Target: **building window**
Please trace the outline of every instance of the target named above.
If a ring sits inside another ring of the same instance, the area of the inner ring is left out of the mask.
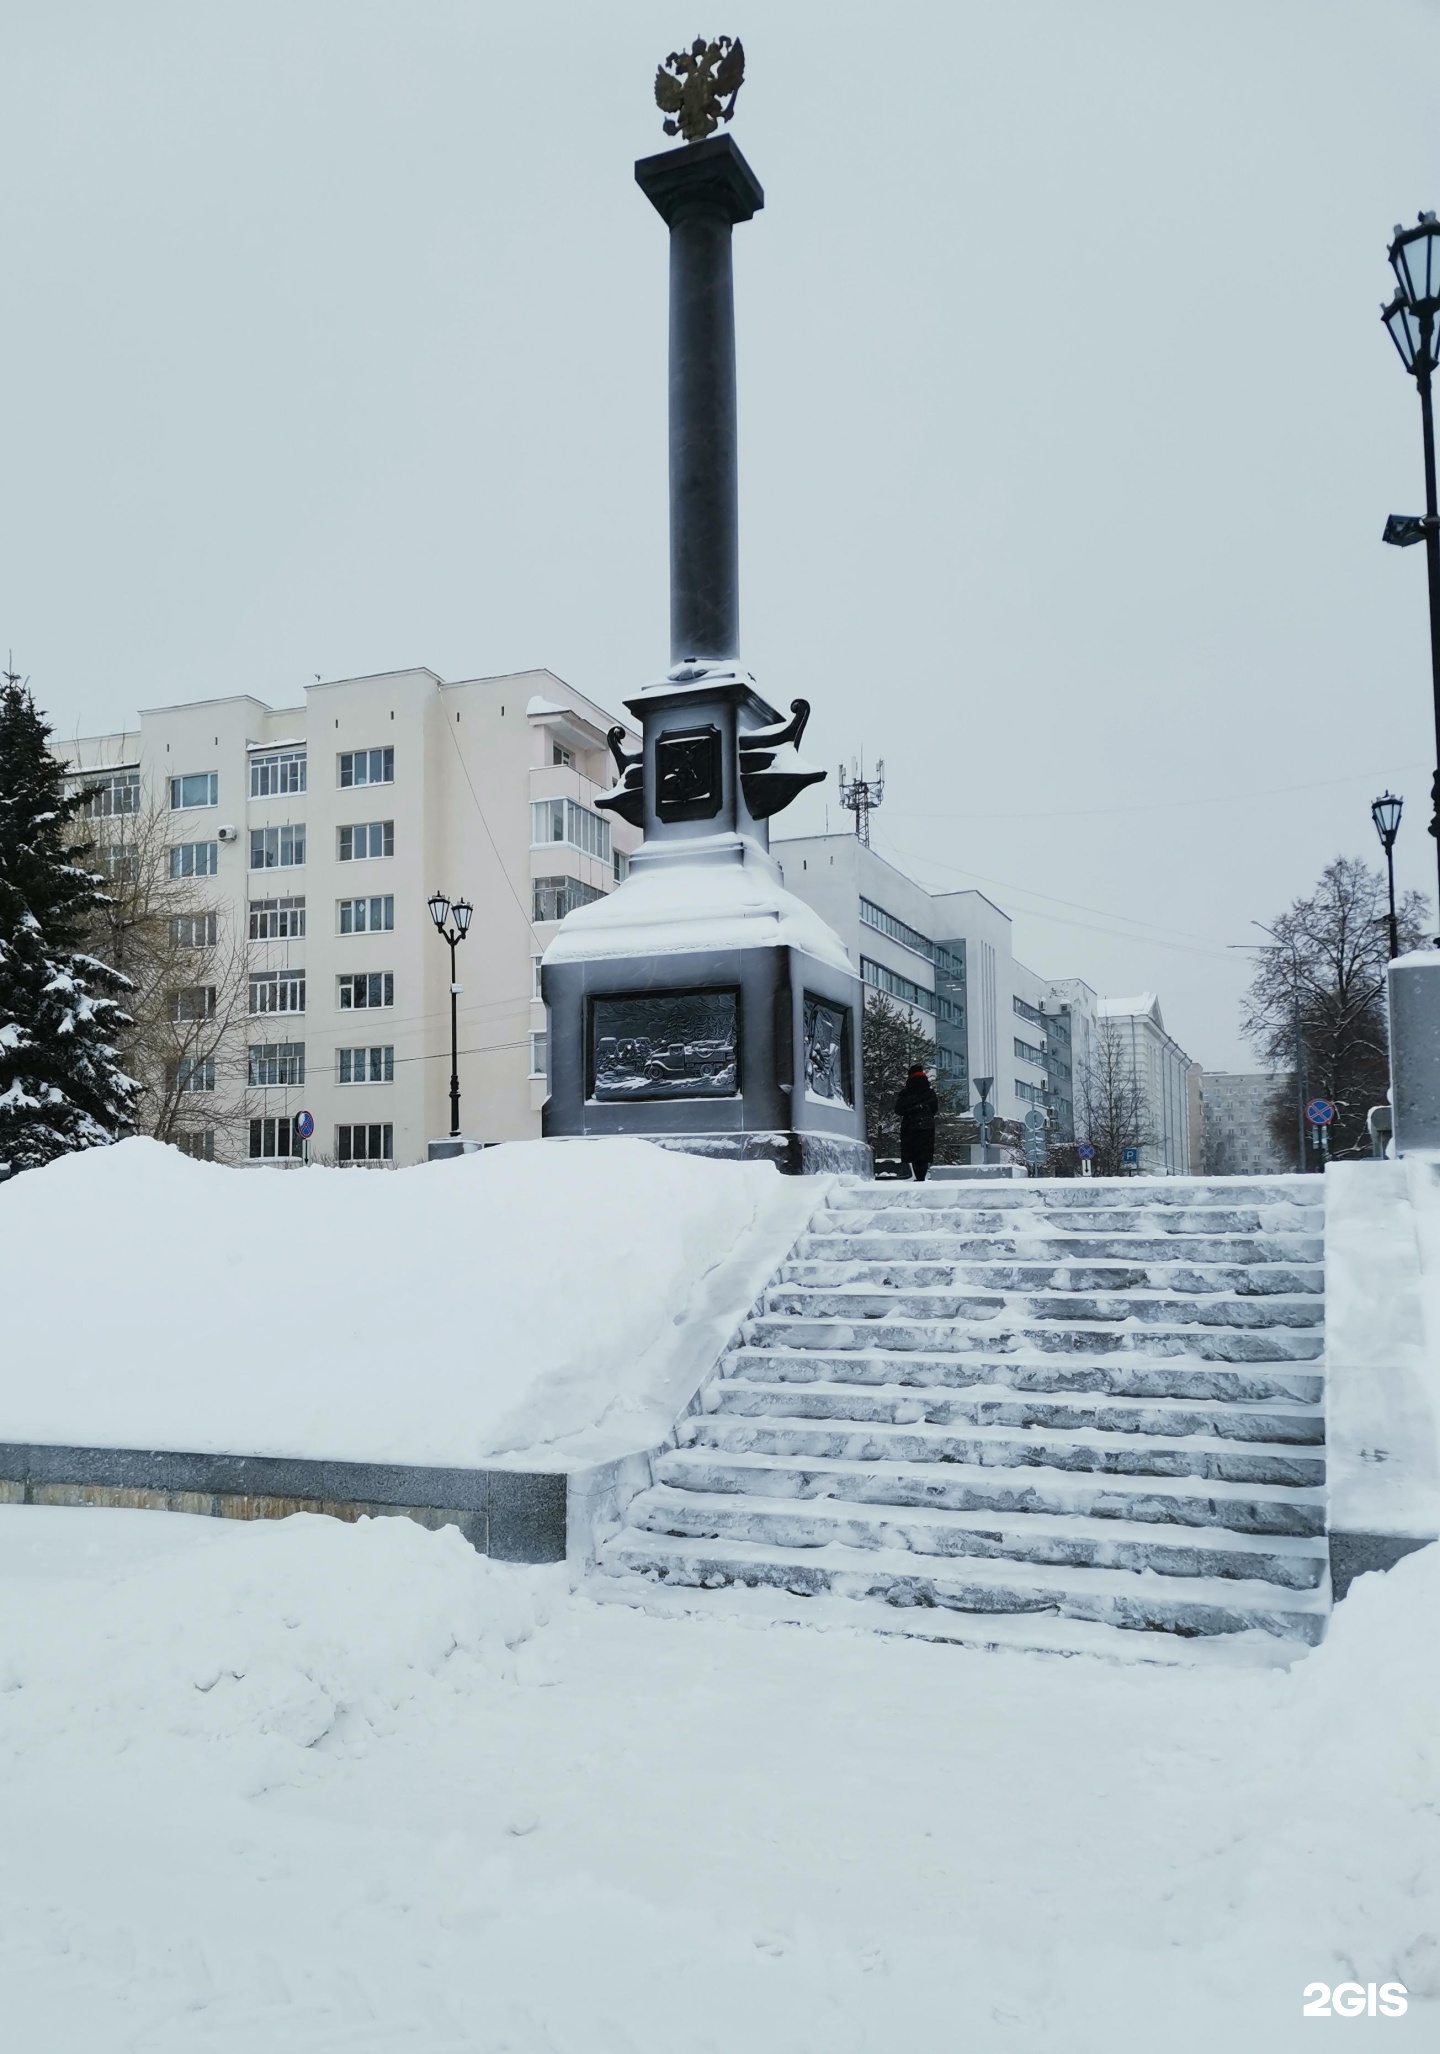
[[[169,875],[172,880],[218,875],[218,844],[215,840],[172,846],[169,851]]]
[[[532,846],[562,844],[575,847],[588,856],[607,862],[611,860],[610,824],[599,815],[569,799],[551,799],[532,802]]]
[[[570,912],[603,896],[603,891],[574,878],[564,877],[548,877],[532,880],[532,920],[536,924],[561,920]]]
[[[306,935],[306,901],[304,895],[249,901],[249,936],[251,940],[270,940],[302,938]]]
[[[916,1009],[933,1015],[936,1011],[936,997],[933,991],[919,986],[908,979],[862,956],[861,971],[863,981],[868,985]]]
[[[173,1023],[186,1023],[214,1019],[216,1004],[216,986],[197,986],[177,989],[170,993],[170,1018]]]
[[[1045,1052],[1043,1048],[1029,1043],[1015,1036],[1013,1042],[1014,1053],[1017,1059],[1031,1063],[1041,1068],[1045,1068]]]
[[[196,1160],[215,1161],[215,1129],[206,1130],[177,1133],[172,1136],[173,1144],[183,1154]]]
[[[139,864],[138,851],[123,844],[103,849],[102,854],[106,871],[111,882],[121,884],[139,882]],[[170,852],[173,861],[175,850]]]
[[[249,1123],[249,1155],[252,1160],[267,1159],[303,1159],[306,1144],[295,1131],[291,1117],[252,1118]]]
[[[367,1047],[341,1048],[337,1051],[338,1082],[342,1085],[392,1082],[394,1075],[394,1051],[392,1045]]]
[[[98,780],[99,787],[84,804],[83,813],[86,818],[97,818],[136,814],[140,806],[140,776],[138,770],[128,770],[109,774]]]
[[[1047,1024],[1046,1017],[1040,1010],[1024,1001],[1017,995],[1012,995],[1012,1005],[1014,1013],[1036,1027],[1044,1028]]]
[[[304,970],[251,972],[249,982],[249,1010],[252,1015],[271,1013],[298,1013],[306,1011],[306,976]]]
[[[207,1056],[184,1058],[167,1066],[167,1082],[170,1088],[179,1093],[212,1093],[215,1089],[215,1058],[212,1054]]]
[[[215,946],[217,938],[217,915],[214,910],[209,912],[171,917],[170,928],[172,946],[183,948],[206,948]]]
[[[393,1125],[388,1123],[341,1125],[336,1128],[337,1143],[336,1150],[337,1159],[341,1164],[371,1162],[388,1162],[393,1160]]]
[[[339,757],[339,784],[341,788],[360,787],[394,783],[394,750],[392,746],[374,749],[343,753]]]
[[[862,896],[860,902],[860,921],[929,961],[934,959],[934,944],[920,932]]]
[[[963,1028],[965,1023],[964,1005],[937,993],[936,1000],[936,1011],[938,1020],[944,1024]]]
[[[573,752],[556,741],[552,741],[552,765],[556,767],[573,767],[574,761]]]
[[[1022,1080],[1016,1080],[1014,1086],[1016,1096],[1028,1104],[1043,1105],[1045,1097],[1044,1089]]]
[[[394,821],[380,821],[339,827],[338,859],[343,862],[390,857],[394,854]]]
[[[340,1010],[370,1009],[394,1006],[394,978],[392,973],[360,973],[340,977],[338,983]]]
[[[536,953],[531,955],[532,973],[532,1001],[539,1002],[542,998],[541,969],[543,959],[542,955]]]
[[[303,749],[254,755],[250,761],[250,797],[254,799],[303,793],[307,790],[307,757]]]
[[[535,1078],[548,1078],[548,1034],[543,1032],[531,1032],[529,1037],[530,1047],[530,1077]]]
[[[251,1044],[248,1049],[247,1081],[250,1088],[303,1085],[305,1081],[305,1043],[279,1043]]]
[[[957,1051],[941,1046],[936,1049],[936,1064],[939,1072],[963,1078],[965,1072],[965,1060]]]
[[[613,853],[613,870],[615,883],[623,882],[629,876],[630,859],[628,854],[616,848]]]
[[[394,930],[394,899],[393,894],[338,901],[339,933],[344,934]]]
[[[305,827],[303,823],[275,827],[252,828],[250,866],[253,871],[276,867],[299,867],[305,864]]]
[[[170,805],[172,810],[179,810],[214,806],[218,803],[217,794],[218,778],[215,772],[171,777],[169,781]]]

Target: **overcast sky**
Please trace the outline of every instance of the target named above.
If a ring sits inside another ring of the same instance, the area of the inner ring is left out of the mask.
[[[732,130],[767,190],[766,210],[738,233],[744,655],[773,699],[812,698],[811,760],[884,756],[888,784],[875,845],[932,888],[979,885],[1014,915],[1017,953],[1043,975],[1084,977],[1106,994],[1156,989],[1172,1032],[1207,1067],[1249,1064],[1235,1018],[1246,960],[1232,953],[1342,851],[1378,857],[1367,805],[1388,781],[1408,802],[1397,855],[1402,884],[1435,887],[1426,798],[1433,755],[1423,554],[1379,545],[1386,513],[1423,509],[1417,399],[1378,323],[1391,225],[1440,200],[1440,6],[1429,0],[995,0],[875,6],[746,0],[737,7],[464,0],[12,2],[0,18],[0,276],[5,288],[0,639],[62,733],[126,726],[140,706],[243,691],[293,704],[308,681],[423,663],[452,678],[544,664],[612,708],[667,663],[664,431],[665,230],[633,184],[632,160],[664,145],[650,91],[656,60],[700,30],[742,34],[750,71]],[[824,826],[824,797],[786,814],[781,833]]]

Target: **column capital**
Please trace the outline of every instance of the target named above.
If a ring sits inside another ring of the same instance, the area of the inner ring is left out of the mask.
[[[697,144],[686,144],[637,161],[635,168],[636,181],[669,227],[683,210],[702,208],[720,213],[733,225],[751,219],[765,204],[761,185],[730,135],[721,133]]]

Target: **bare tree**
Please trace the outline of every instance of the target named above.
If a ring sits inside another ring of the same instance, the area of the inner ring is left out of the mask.
[[[123,1060],[141,1087],[135,1122],[137,1130],[197,1153],[208,1152],[202,1137],[213,1133],[219,1154],[236,1153],[247,1088],[248,947],[245,935],[236,932],[230,909],[207,895],[204,879],[173,874],[169,815],[159,808],[112,812],[110,792],[102,787],[92,800],[84,830],[94,849],[90,860],[107,880],[107,890],[94,916],[90,945],[94,954],[130,980],[130,1024],[124,1035]]]
[[[1369,1154],[1365,1121],[1369,1107],[1383,1101],[1389,1080],[1384,973],[1388,959],[1387,896],[1384,875],[1354,858],[1339,857],[1327,866],[1311,896],[1297,900],[1269,924],[1276,943],[1257,956],[1250,988],[1242,1004],[1242,1030],[1266,1063],[1303,1078],[1306,1095],[1331,1100],[1337,1112],[1329,1137],[1332,1154]],[[1427,901],[1414,891],[1405,893],[1397,908],[1401,950],[1419,946],[1425,932]],[[1295,1089],[1280,1085],[1272,1103],[1272,1132],[1290,1150],[1298,1145]]]
[[[1077,1073],[1077,1108],[1082,1135],[1094,1149],[1093,1173],[1104,1176],[1118,1176],[1126,1166],[1122,1153],[1129,1148],[1142,1149],[1154,1143],[1153,1127],[1147,1095],[1125,1036],[1110,1019],[1099,1021],[1090,1054]]]

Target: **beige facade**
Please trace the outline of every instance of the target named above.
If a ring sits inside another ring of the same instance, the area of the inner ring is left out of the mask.
[[[311,1157],[416,1163],[448,1128],[450,952],[436,933],[425,903],[435,888],[474,904],[473,924],[458,953],[461,1128],[482,1143],[538,1136],[544,1096],[544,1019],[535,967],[565,909],[610,890],[640,832],[594,809],[594,797],[614,782],[605,737],[614,717],[545,670],[451,683],[420,668],[309,686],[302,705],[275,709],[248,695],[145,710],[133,732],[80,739],[61,750],[74,772],[133,780],[138,773],[140,806],[164,812],[169,843],[194,870],[196,892],[247,940],[250,986],[242,1111],[212,1126],[202,1090],[186,1108],[186,1130],[213,1134],[217,1158],[282,1162],[296,1145],[292,1121],[303,1108],[315,1119]]]

